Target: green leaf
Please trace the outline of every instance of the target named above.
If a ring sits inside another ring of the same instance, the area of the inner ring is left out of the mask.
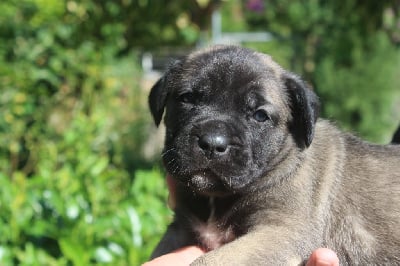
[[[71,238],[74,236],[72,236],[68,238],[63,238],[59,239],[59,244],[62,252],[64,256],[71,260],[73,263],[73,265],[80,266],[85,266],[90,264],[90,259],[91,255],[89,250],[84,246],[82,244],[78,239],[75,238]]]

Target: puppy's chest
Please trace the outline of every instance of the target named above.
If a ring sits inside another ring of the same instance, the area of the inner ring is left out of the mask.
[[[236,215],[232,215],[232,206],[222,205],[218,202],[211,196],[208,201],[209,214],[206,220],[199,219],[195,218],[195,222],[192,224],[194,232],[200,245],[207,250],[212,250],[232,241],[241,235],[242,235],[243,227],[242,223],[244,219],[243,218],[241,222]]]

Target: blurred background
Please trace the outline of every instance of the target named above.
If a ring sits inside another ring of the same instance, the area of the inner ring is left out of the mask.
[[[340,127],[375,143],[387,143],[400,122],[400,0],[394,0],[324,0],[229,0],[223,1],[201,0],[80,0],[1,0],[0,7],[0,265],[138,265],[147,259],[172,217],[165,204],[167,193],[159,155],[162,145],[162,129],[157,130],[152,122],[147,105],[148,91],[169,63],[194,49],[217,43],[238,44],[271,54],[283,66],[303,76],[321,98],[323,117],[336,121]]]

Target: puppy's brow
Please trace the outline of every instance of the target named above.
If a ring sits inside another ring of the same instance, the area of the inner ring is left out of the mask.
[[[258,107],[259,106],[268,105],[272,103],[266,99],[261,93],[257,93],[256,91],[253,91],[249,93],[246,98],[246,104],[249,108],[254,109]]]
[[[184,87],[186,88],[181,88],[176,90],[176,94],[179,95],[181,95],[185,93],[191,93],[194,91],[190,88],[188,88]]]

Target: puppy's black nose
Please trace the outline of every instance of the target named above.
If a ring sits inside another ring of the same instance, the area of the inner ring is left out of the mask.
[[[199,147],[208,155],[214,154],[216,155],[220,155],[224,154],[227,150],[228,149],[229,141],[227,137],[223,135],[219,134],[208,133],[204,135],[203,135],[199,138],[198,143]]]

